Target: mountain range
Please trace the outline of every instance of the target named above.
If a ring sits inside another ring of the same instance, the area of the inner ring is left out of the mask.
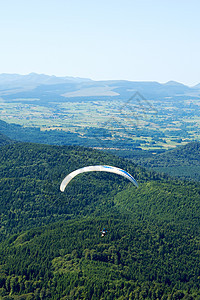
[[[59,97],[60,100],[65,100],[70,98],[83,97],[92,97],[96,96],[101,97],[126,97],[127,99],[137,92],[141,93],[146,98],[150,99],[174,97],[193,97],[200,98],[200,84],[190,87],[174,81],[170,81],[164,84],[153,81],[148,81],[144,82],[140,81],[113,80],[101,81],[95,81],[87,78],[61,77],[51,76],[42,74],[31,73],[27,75],[11,74],[0,74],[0,97],[8,100],[14,97],[17,98],[35,98],[42,94],[48,96],[53,95]]]

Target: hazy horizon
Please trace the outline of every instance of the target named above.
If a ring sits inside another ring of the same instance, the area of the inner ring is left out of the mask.
[[[59,78],[68,78],[88,80],[95,81],[121,81],[138,82],[156,82],[160,84],[166,84],[172,82],[170,83],[176,82],[174,83],[182,84],[189,87],[193,87],[196,85],[200,84],[200,82],[197,83],[193,85],[188,85],[184,83],[177,81],[173,80],[169,80],[165,82],[158,81],[154,80],[133,80],[119,79],[121,78],[115,79],[107,79],[109,80],[103,79],[97,80],[90,78],[86,77],[72,76],[67,75],[67,74],[62,76],[58,76],[54,74],[38,73],[34,72],[30,72],[28,73],[23,73],[25,74],[19,73],[0,73],[0,77],[2,75],[13,75],[26,76],[34,74],[37,75],[54,77]]]
[[[200,27],[199,15],[200,7],[200,2],[196,0],[186,1],[162,1],[155,0],[129,1],[108,1],[94,2],[87,0],[83,2],[79,0],[72,1],[59,0],[29,1],[21,0],[17,1],[12,0],[1,3],[1,15],[0,26],[1,46],[0,73],[14,73],[25,75],[32,72],[40,74],[53,75],[60,77],[68,76],[72,77],[89,78],[93,80],[118,80],[141,81],[155,81],[163,83],[170,81],[176,81],[189,86],[194,86],[200,82],[199,76],[200,62],[199,58],[200,42],[198,38]]]

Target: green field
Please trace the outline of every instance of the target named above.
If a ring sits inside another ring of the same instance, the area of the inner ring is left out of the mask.
[[[109,101],[101,101],[95,98],[88,101],[80,101],[52,102],[47,105],[40,104],[37,100],[29,102],[30,99],[17,99],[11,102],[1,100],[0,104],[1,120],[11,123],[19,124],[26,127],[38,127],[42,130],[62,130],[68,132],[78,133],[81,137],[92,138],[97,137],[97,139],[107,141],[124,141],[124,149],[126,149],[126,145],[130,142],[143,149],[169,149],[188,142],[199,139],[200,133],[200,100],[180,100],[168,99],[140,102],[127,102],[123,100],[110,99]]]

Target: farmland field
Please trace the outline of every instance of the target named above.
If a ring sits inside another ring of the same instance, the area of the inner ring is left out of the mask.
[[[108,97],[102,101],[101,98],[95,97],[91,99],[85,99],[71,101],[67,97],[65,102],[49,102],[47,106],[42,104],[36,99],[15,99],[15,101],[10,101],[0,100],[0,108],[1,120],[11,123],[18,124],[27,127],[39,127],[42,131],[47,130],[62,130],[66,132],[70,132],[77,133],[81,136],[88,138],[96,138],[100,141],[99,147],[105,147],[101,142],[103,141],[107,142],[112,141],[112,147],[116,147],[119,140],[124,143],[124,148],[137,147],[144,149],[169,149],[193,140],[198,140],[200,136],[200,100],[196,99],[187,100],[170,98],[161,100],[140,100],[135,99],[126,101],[112,97]]]

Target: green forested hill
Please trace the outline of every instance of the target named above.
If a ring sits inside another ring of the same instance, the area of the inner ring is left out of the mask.
[[[154,170],[159,172],[163,172],[173,176],[183,177],[188,179],[192,179],[200,181],[200,142],[192,142],[182,146],[180,146],[172,150],[169,150],[163,153],[159,154],[146,158],[142,157],[138,157],[137,160],[138,163],[146,167]]]
[[[76,169],[87,165],[100,164],[108,164],[121,167],[131,172],[139,179],[145,181],[148,175],[141,172],[141,168],[121,159],[99,151],[94,151],[91,149],[67,146],[62,147],[23,143],[20,143],[8,146],[1,147],[0,180],[0,212],[2,216],[2,226],[1,230],[3,238],[5,233],[14,233],[20,230],[29,228],[65,218],[66,219],[79,215],[85,215],[97,209],[96,203],[103,205],[102,199],[106,198],[106,205],[110,205],[109,199],[120,190],[129,183],[122,178],[113,174],[102,173],[82,174],[75,179],[73,184],[70,184],[66,193],[60,193],[59,188],[62,179],[70,172]]]
[[[200,299],[200,259],[199,255],[200,237],[200,183],[178,181],[146,170],[130,162],[102,152],[80,147],[64,147],[19,143],[1,147],[0,180],[0,198],[1,232],[0,255],[0,299],[191,299]],[[65,175],[77,168],[94,164],[107,164],[117,166],[127,170],[136,178],[139,184],[138,189],[130,183],[117,175],[97,172],[79,175],[69,185],[64,193],[59,192],[60,182]],[[108,231],[107,235],[102,239],[100,231],[104,226]]]
[[[7,123],[4,121],[0,120],[0,132],[8,137],[13,140],[24,142],[42,143],[46,144],[57,145],[79,145],[90,144],[87,142],[86,144],[85,140],[80,137],[79,134],[57,130],[47,131],[41,131],[40,128],[32,127],[24,127],[20,125],[11,123],[11,124]],[[93,141],[93,146],[95,146],[94,142]]]
[[[1,132],[0,134],[0,146],[1,146],[5,145],[10,144],[15,142],[13,141],[9,138],[3,134]]]

